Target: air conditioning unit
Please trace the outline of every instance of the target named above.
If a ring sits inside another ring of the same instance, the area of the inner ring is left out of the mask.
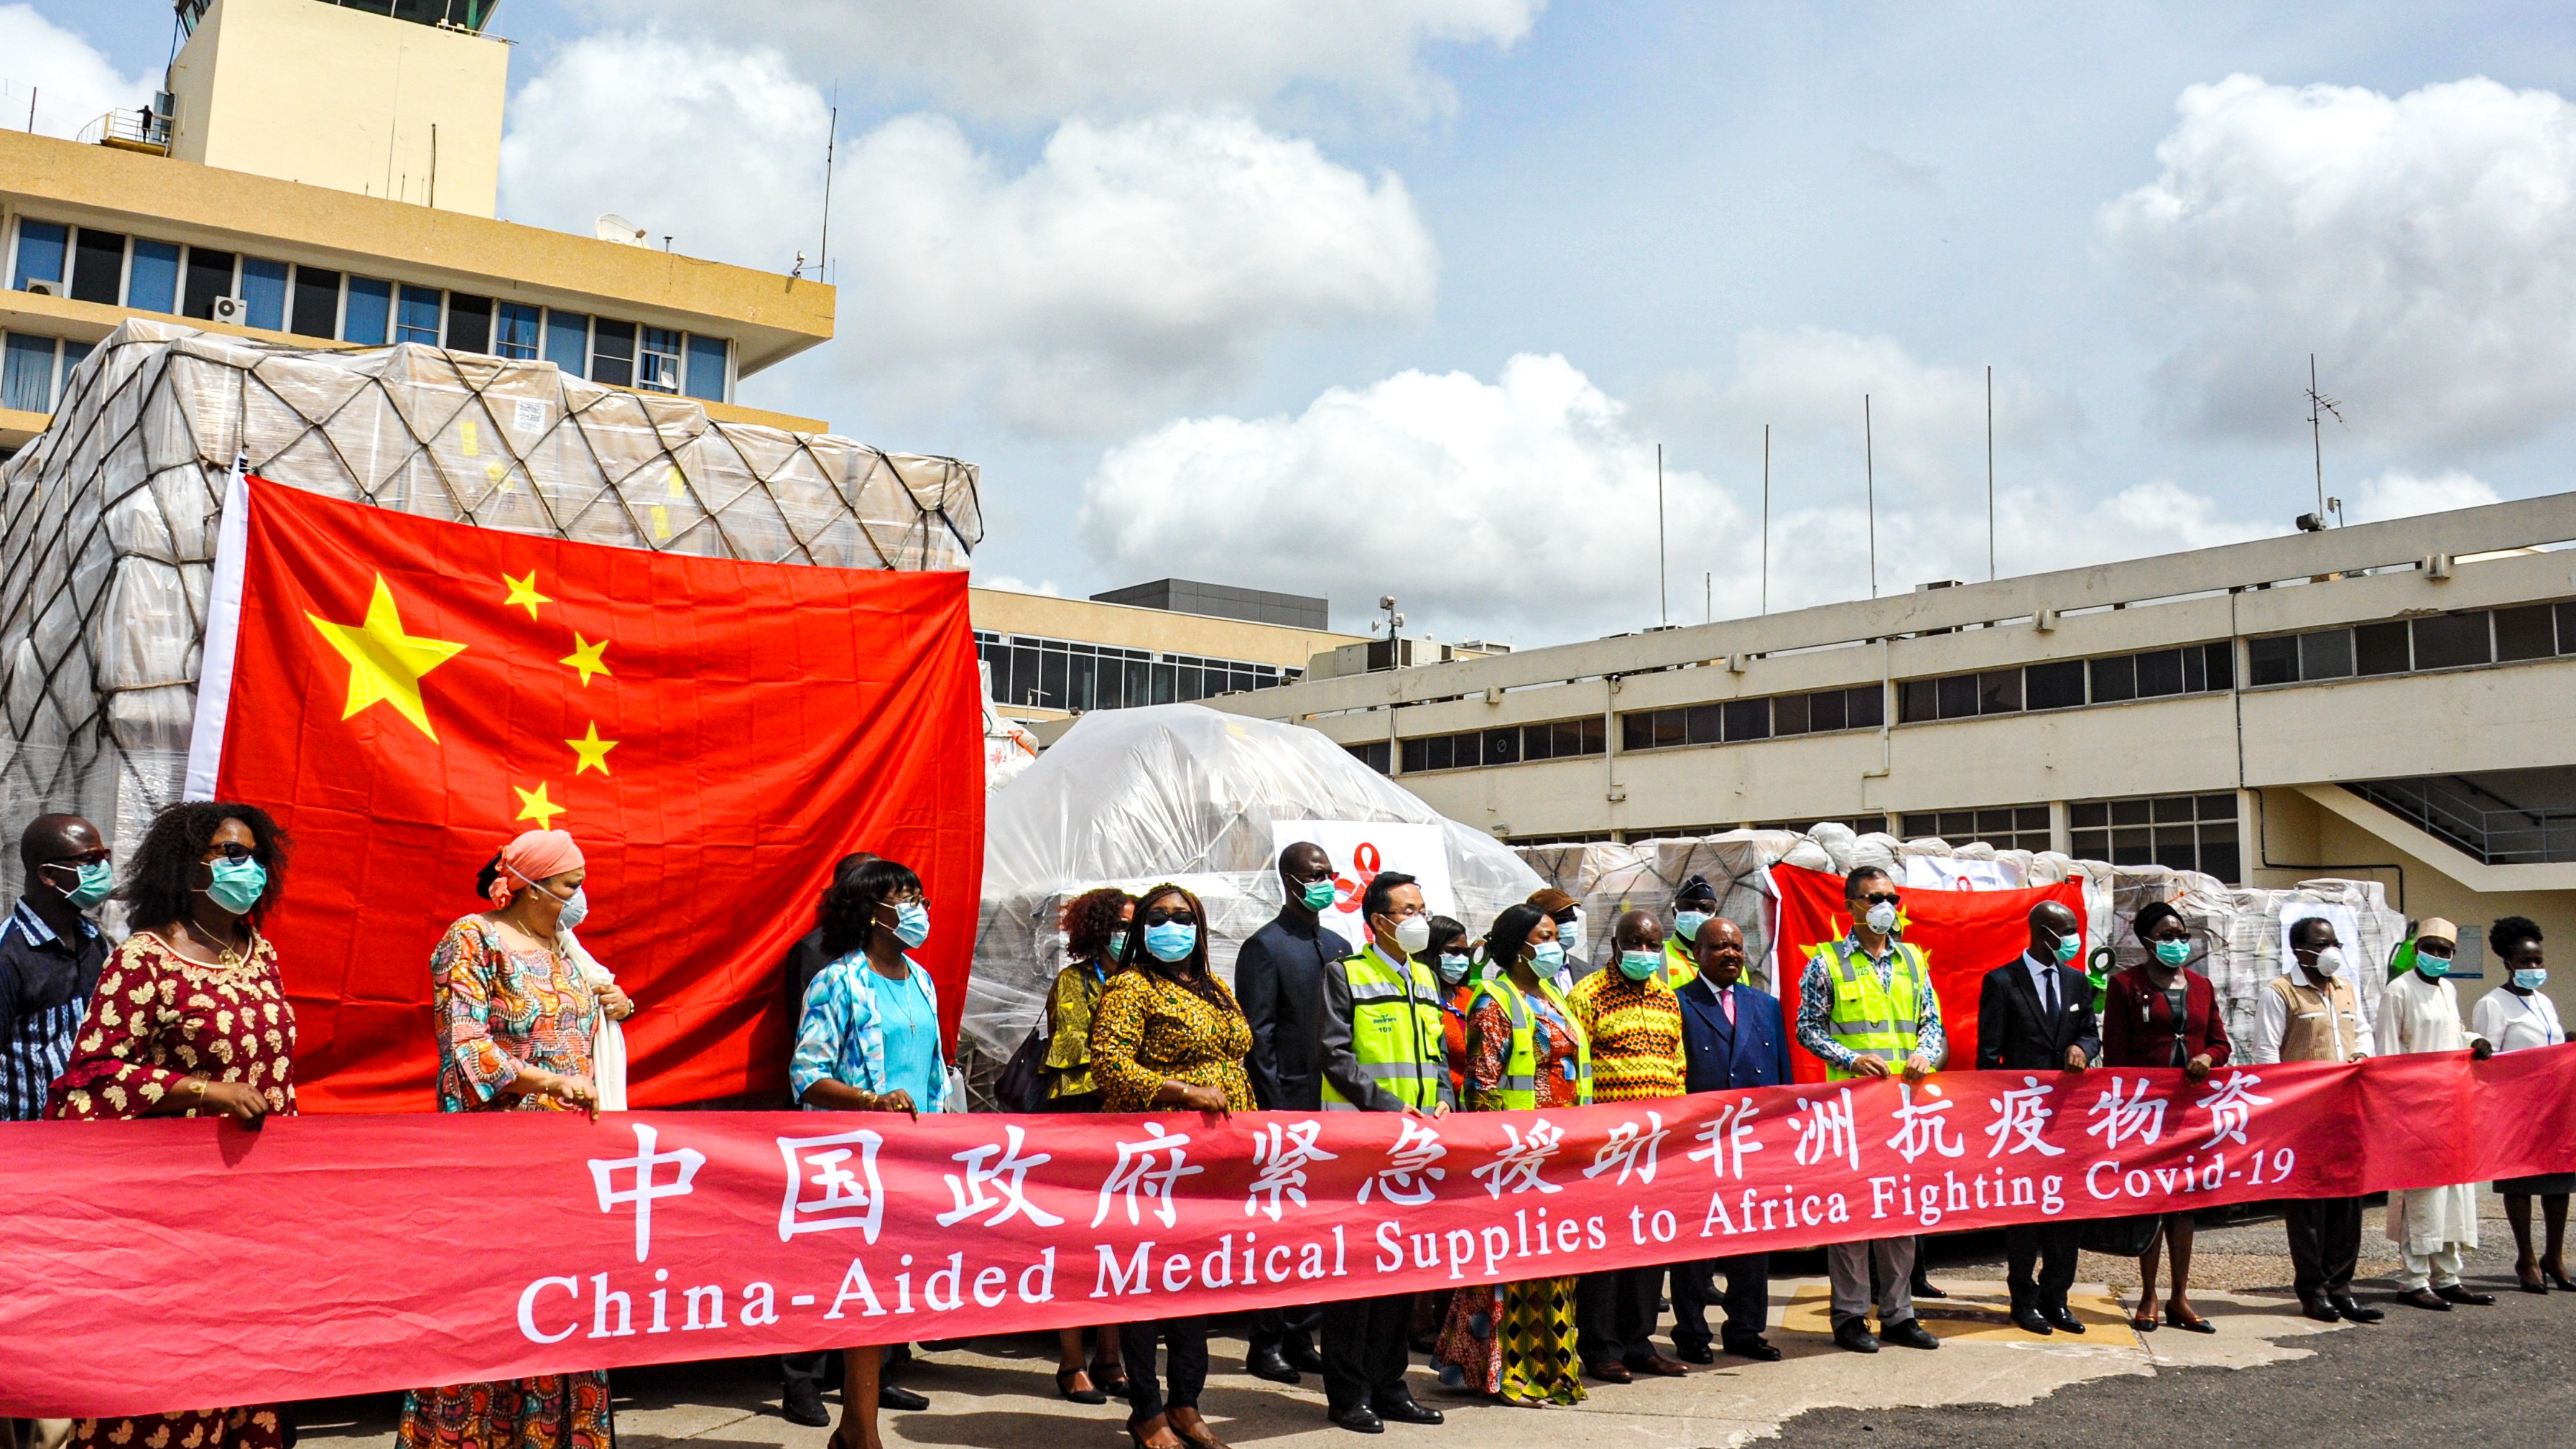
[[[37,295],[60,298],[65,295],[63,284],[57,281],[38,279],[29,279],[24,286],[25,291]]]
[[[235,325],[246,325],[247,310],[245,300],[236,296],[220,296],[214,299],[212,307],[212,320]]]

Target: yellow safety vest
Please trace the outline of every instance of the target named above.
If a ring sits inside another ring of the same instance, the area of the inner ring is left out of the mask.
[[[1677,932],[1667,938],[1664,947],[1664,958],[1661,968],[1667,985],[1676,992],[1701,975],[1695,963],[1695,943],[1683,941]]]
[[[1374,1082],[1407,1105],[1428,1112],[1440,1101],[1439,1085],[1447,1073],[1446,1038],[1439,996],[1430,972],[1417,961],[1395,966],[1371,947],[1340,962],[1352,996],[1352,1048],[1359,1066]],[[1326,1110],[1360,1110],[1326,1077],[1321,1086]]]
[[[1534,1014],[1521,990],[1507,976],[1489,975],[1478,987],[1479,1001],[1488,995],[1505,1006],[1511,1028],[1511,1045],[1501,1082],[1495,1094],[1505,1110],[1534,1110],[1537,1105],[1535,1089],[1536,1062]],[[1552,984],[1541,980],[1540,993],[1556,1008],[1574,1039],[1577,1051],[1576,1089],[1578,1106],[1593,1102],[1593,1084],[1588,1039],[1580,1023]]]
[[[1919,948],[1898,941],[1894,946],[1899,968],[1891,970],[1889,986],[1881,988],[1874,965],[1863,952],[1846,949],[1848,943],[1839,941],[1825,945],[1832,997],[1828,1027],[1836,1042],[1859,1056],[1872,1056],[1901,1067],[1917,1048],[1916,1024],[1924,1001],[1937,1002],[1929,977],[1926,954]],[[1858,1075],[1854,1070],[1839,1067],[1829,1069],[1829,1078],[1839,1080]]]

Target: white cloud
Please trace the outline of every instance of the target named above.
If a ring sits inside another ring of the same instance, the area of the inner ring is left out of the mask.
[[[2516,91],[2482,78],[2426,86],[2393,99],[2362,88],[2274,85],[2243,74],[2181,93],[2178,125],[2157,148],[2162,176],[2103,208],[2097,221],[2107,254],[2138,275],[2147,328],[2174,344],[2157,377],[2170,422],[2194,434],[2293,438],[2304,423],[2307,354],[2317,354],[2325,391],[2343,398],[2352,429],[2412,456],[2504,446],[2533,437],[2576,409],[2576,270],[2565,263],[2576,250],[2576,108],[2550,91]]]
[[[2347,502],[2345,516],[2350,523],[2372,522],[2495,503],[2501,500],[2492,486],[2456,468],[2428,478],[2393,468],[2359,485],[2353,498]]]
[[[123,77],[103,53],[78,34],[53,24],[26,4],[0,5],[0,122],[12,129],[24,129],[32,102],[36,133],[72,139],[111,109],[134,109],[148,104],[158,87],[154,76]]]
[[[950,0],[928,5],[906,0],[699,0],[688,11],[727,34],[759,34],[828,64],[856,64],[894,82],[920,84],[945,104],[987,117],[1052,119],[1072,112],[1259,103],[1300,82],[1319,83],[1421,112],[1454,104],[1448,86],[1422,68],[1418,53],[1433,42],[1511,45],[1527,34],[1544,0],[1202,0],[1182,5],[1159,0]]]

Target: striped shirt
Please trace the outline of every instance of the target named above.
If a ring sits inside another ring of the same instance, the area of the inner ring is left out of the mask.
[[[83,920],[78,943],[65,943],[23,898],[0,924],[0,1120],[37,1120],[44,1117],[50,1085],[68,1067],[73,1039],[85,1015],[107,954],[107,944],[94,924]]]
[[[1603,1103],[1676,1097],[1686,1093],[1683,1030],[1676,993],[1655,974],[1634,982],[1614,965],[1583,977],[1569,994],[1568,1005],[1589,1041],[1595,1101]]]

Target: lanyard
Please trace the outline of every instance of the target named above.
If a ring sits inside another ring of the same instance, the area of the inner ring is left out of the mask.
[[[2529,1014],[2540,1028],[2544,1037],[2543,1046],[2555,1045],[2564,1039],[2562,1034],[2556,1030],[2548,1018],[2538,1011],[2531,998],[2517,997],[2517,1001],[2523,1011]]]

